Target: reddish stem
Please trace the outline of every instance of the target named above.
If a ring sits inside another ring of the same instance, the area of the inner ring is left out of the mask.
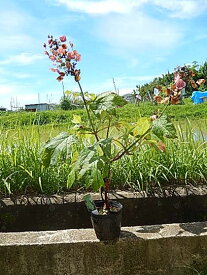
[[[105,187],[105,191],[104,195],[105,193],[104,207],[107,211],[108,210],[110,209],[110,205],[108,197],[108,195],[110,188],[110,180],[109,178],[105,178],[104,181]]]

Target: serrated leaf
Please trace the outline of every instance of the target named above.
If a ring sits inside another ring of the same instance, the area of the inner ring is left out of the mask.
[[[139,118],[137,122],[136,121],[136,125],[132,131],[133,135],[136,136],[141,136],[145,134],[151,127],[151,120],[148,118],[142,117],[144,118]]]
[[[73,115],[73,119],[70,121],[75,124],[80,124],[81,122],[81,117],[78,115]]]
[[[115,110],[117,107],[121,107],[128,103],[127,102],[127,101],[120,96],[114,93],[108,92],[107,93],[103,93],[97,96],[92,105],[91,106],[95,114],[100,114],[105,111],[109,114],[114,114]]]
[[[70,179],[73,179],[73,175],[79,180],[82,178],[87,179],[87,186],[90,185],[93,189],[93,190],[97,191],[100,186],[102,186],[103,182],[103,175],[107,174],[108,176],[108,171],[109,163],[111,152],[111,139],[103,139],[105,140],[101,140],[93,145],[83,149],[80,153],[77,160],[73,165],[73,169],[70,174],[69,181],[68,185],[72,184]],[[105,154],[99,154],[100,147],[104,150]],[[72,175],[72,171],[75,171],[75,174],[73,174]]]
[[[67,133],[64,132],[51,139],[43,145],[41,151],[42,155],[42,159],[44,166],[48,167],[50,164],[55,165],[61,153],[66,153],[66,157],[68,157],[70,154],[72,150],[73,146],[77,141],[76,137],[74,135],[70,135]]]
[[[162,116],[162,117],[157,119],[153,121],[152,131],[154,135],[156,135],[159,139],[164,140],[162,139],[166,137],[169,138],[175,138],[176,136],[176,130],[174,126],[168,119],[166,116]]]

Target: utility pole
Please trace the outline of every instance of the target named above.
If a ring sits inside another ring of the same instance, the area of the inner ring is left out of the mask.
[[[114,86],[115,92],[117,94],[119,94],[119,90],[117,90],[114,78],[112,78]]]
[[[12,105],[12,100],[13,100],[11,96],[10,105],[11,110],[12,112],[13,103]]]
[[[63,95],[63,98],[65,98],[65,93],[63,81],[62,82]]]

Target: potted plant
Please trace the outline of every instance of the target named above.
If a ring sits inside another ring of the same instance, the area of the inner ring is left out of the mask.
[[[67,188],[71,188],[77,181],[84,180],[85,189],[101,190],[102,200],[93,203],[87,195],[86,202],[89,206],[92,221],[97,237],[101,240],[114,240],[119,239],[121,224],[122,205],[115,201],[111,201],[108,196],[112,177],[112,168],[114,163],[126,155],[132,154],[142,146],[152,146],[161,151],[166,150],[162,139],[165,137],[175,137],[175,130],[173,126],[163,114],[163,112],[150,118],[139,118],[136,123],[130,123],[118,122],[116,116],[116,110],[128,103],[120,96],[115,93],[103,93],[96,96],[84,92],[80,83],[80,70],[76,68],[77,64],[81,57],[79,53],[74,49],[72,43],[66,44],[66,37],[62,36],[58,39],[54,39],[53,36],[48,36],[49,40],[47,44],[44,44],[45,50],[45,54],[52,60],[55,67],[50,70],[58,73],[57,81],[62,81],[65,76],[73,76],[78,85],[80,90],[80,94],[86,111],[87,117],[85,120],[78,115],[74,115],[72,120],[73,126],[70,130],[70,133],[62,133],[56,137],[48,141],[43,147],[43,161],[45,165],[55,164],[60,155],[64,153],[66,157],[71,163],[71,169],[68,173]]]

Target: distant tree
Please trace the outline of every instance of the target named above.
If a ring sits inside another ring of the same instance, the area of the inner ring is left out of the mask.
[[[83,101],[80,95],[80,93],[76,92],[74,92],[67,90],[66,89],[65,94],[61,99],[60,104],[60,108],[64,110],[79,109],[83,108],[84,106]],[[85,99],[88,101],[94,100],[95,98],[95,94],[90,93],[86,92],[84,92]]]
[[[69,98],[65,96],[61,98],[60,103],[60,108],[63,110],[71,110],[72,108],[72,106],[70,98]]]
[[[186,80],[184,77],[184,81],[186,82],[186,86],[185,90],[186,92],[186,96],[191,96],[193,91],[199,90],[202,91],[207,91],[207,61],[204,62],[204,64],[200,65],[195,61],[193,61],[192,64],[177,67],[175,70],[179,69],[181,72],[188,76]],[[149,92],[151,96],[152,95],[153,95],[154,88],[159,88],[164,86],[166,87],[170,87],[174,82],[174,73],[176,72],[171,72],[167,71],[169,72],[165,74],[162,74],[162,76],[154,78],[153,81],[152,81],[141,86],[139,86],[140,93],[144,101],[146,101],[150,100],[149,97]],[[190,71],[190,78],[188,75]],[[181,71],[183,70],[184,72]]]

